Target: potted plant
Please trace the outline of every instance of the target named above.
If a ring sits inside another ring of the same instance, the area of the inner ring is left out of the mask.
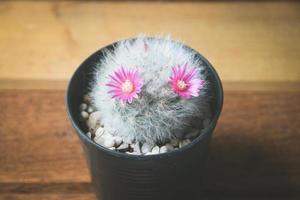
[[[102,48],[84,61],[76,71],[72,77],[68,87],[66,101],[69,117],[83,145],[91,172],[92,181],[98,198],[105,200],[129,199],[134,200],[149,199],[153,200],[168,199],[199,199],[202,186],[202,178],[205,168],[208,152],[209,142],[221,111],[223,102],[223,92],[221,82],[215,70],[206,59],[190,47],[169,38],[140,36],[140,37],[120,41]]]

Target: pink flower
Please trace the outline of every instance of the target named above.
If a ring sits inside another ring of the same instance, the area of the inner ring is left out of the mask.
[[[134,98],[138,98],[138,93],[141,92],[141,89],[143,85],[142,81],[139,77],[138,70],[136,69],[132,69],[130,70],[123,67],[122,66],[119,70],[115,71],[113,75],[108,76],[112,79],[105,85],[108,86],[112,89],[108,91],[108,93],[112,94],[112,98],[114,98],[123,102],[125,102],[132,103],[133,99]]]
[[[205,81],[198,78],[198,72],[196,68],[193,68],[189,70],[187,68],[187,64],[185,64],[182,68],[179,64],[177,68],[176,67],[172,67],[172,74],[169,82],[172,89],[176,94],[186,99],[188,99],[192,96],[196,97],[199,96],[199,92],[203,87],[205,83]]]

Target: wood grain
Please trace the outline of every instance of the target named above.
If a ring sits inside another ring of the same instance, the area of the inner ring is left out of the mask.
[[[0,181],[6,183],[12,182],[16,183],[21,182],[31,183],[40,182],[53,182],[57,183],[64,182],[89,182],[90,180],[86,166],[78,140],[75,136],[67,118],[64,105],[64,93],[52,91],[38,92],[29,92],[25,91],[11,92],[1,92],[0,99],[0,106],[2,114],[0,118],[0,133],[1,137],[0,154],[0,163],[5,163],[0,166]]]
[[[154,2],[150,1],[132,2],[115,2],[45,1],[41,2],[33,1],[0,1],[0,80],[50,80],[67,81],[77,66],[89,55],[97,49],[119,39],[136,36],[140,31],[151,35],[159,33],[170,33],[176,38],[182,40],[199,51],[211,61],[224,81],[300,81],[300,11],[300,2],[222,2]]]
[[[299,199],[300,185],[300,123],[300,107],[299,102],[300,92],[257,92],[231,91],[225,93],[224,109],[214,134],[204,190],[207,199]],[[1,110],[0,121],[0,199],[43,199],[47,200],[62,199],[94,199],[91,188],[89,175],[80,144],[66,116],[64,105],[64,91],[50,91],[6,90],[0,92],[0,106]]]

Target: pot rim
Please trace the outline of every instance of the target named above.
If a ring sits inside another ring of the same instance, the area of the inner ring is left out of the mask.
[[[172,150],[172,151],[164,153],[151,155],[138,155],[122,153],[114,150],[111,150],[105,147],[98,144],[89,138],[75,121],[71,113],[70,108],[70,104],[71,100],[70,95],[70,89],[74,80],[74,78],[85,65],[83,65],[86,61],[108,48],[114,46],[120,42],[126,40],[134,40],[137,38],[126,38],[128,39],[123,39],[105,46],[93,53],[82,62],[72,75],[70,80],[69,80],[65,97],[65,104],[69,120],[75,129],[78,136],[85,140],[89,143],[94,146],[99,150],[111,156],[128,159],[140,160],[144,160],[161,159],[167,157],[173,156],[184,152],[196,145],[198,142],[206,137],[209,137],[210,133],[212,133],[216,125],[222,110],[224,97],[222,84],[220,79],[215,69],[212,65],[204,56],[194,49],[185,44],[175,40],[171,40],[172,42],[181,43],[184,47],[189,49],[197,53],[203,62],[205,62],[207,66],[215,77],[218,90],[214,92],[220,97],[217,100],[217,107],[216,112],[213,117],[208,127],[200,130],[201,134],[197,137],[190,143],[180,148]],[[147,38],[151,38],[158,39],[153,37],[145,37]]]

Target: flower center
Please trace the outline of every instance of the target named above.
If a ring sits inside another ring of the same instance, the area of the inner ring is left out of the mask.
[[[186,89],[187,85],[183,80],[179,80],[177,83],[177,86],[179,90],[183,90]]]
[[[129,80],[125,80],[125,82],[123,82],[121,87],[122,91],[122,92],[127,93],[131,93],[133,90],[134,89],[133,86],[132,82]]]

